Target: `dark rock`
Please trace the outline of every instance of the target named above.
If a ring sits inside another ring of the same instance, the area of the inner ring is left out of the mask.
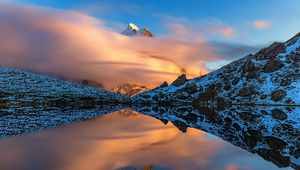
[[[193,103],[197,103],[206,101],[210,101],[210,100],[214,99],[215,95],[215,93],[210,93],[206,92],[204,93],[200,93],[197,97],[197,98],[193,100]]]
[[[257,53],[255,55],[256,59],[259,60],[264,60],[268,59],[275,58],[278,54],[283,53],[285,52],[286,48],[284,44],[285,43],[280,43],[276,42],[274,43],[268,47],[261,50]]]
[[[185,91],[190,94],[194,94],[197,93],[197,88],[196,84],[189,84],[184,88],[184,92]]]
[[[239,96],[244,97],[248,97],[252,94],[252,90],[251,87],[244,87],[240,89],[238,93]]]
[[[280,150],[284,149],[287,145],[287,143],[282,140],[272,136],[268,136],[264,137],[264,138],[266,142],[270,147],[271,148],[274,150]]]
[[[232,84],[235,85],[239,82],[240,79],[239,78],[235,78],[232,80]]]
[[[272,113],[273,118],[280,120],[286,120],[287,118],[287,114],[281,110],[279,109],[274,109],[271,111]]]
[[[266,99],[267,97],[267,95],[263,94],[260,96],[260,99]]]
[[[159,87],[159,88],[163,88],[168,86],[168,84],[165,80]]]
[[[176,97],[181,100],[185,100],[188,99],[189,95],[188,97],[188,94],[187,94],[183,92],[183,93],[180,92],[176,94]]]
[[[250,113],[252,112],[238,112],[239,115],[242,120],[250,122],[254,122],[256,120],[256,116],[252,114]]]
[[[227,116],[224,120],[225,124],[225,127],[228,128],[231,126],[232,122],[233,121],[229,118]]]
[[[186,76],[187,75],[183,74],[181,75],[173,82],[170,84],[177,87],[182,85],[186,83],[187,79],[186,80]]]
[[[291,162],[289,157],[281,155],[278,151],[276,151],[265,149],[260,149],[258,152],[258,154],[266,160],[273,162],[274,164],[281,168],[283,167],[287,167],[291,165],[290,164]]]
[[[232,125],[237,131],[241,130],[241,128],[237,123],[233,123],[233,125]]]
[[[300,57],[298,55],[294,54],[290,54],[288,57],[293,61],[296,62],[300,62]],[[299,46],[298,49],[300,49]]]
[[[228,82],[226,82],[223,88],[223,89],[227,91],[231,89],[231,84]]]
[[[173,121],[172,123],[181,131],[185,133],[187,130],[187,125],[184,123],[180,121]]]
[[[273,59],[269,59],[271,60],[268,60],[263,69],[264,72],[269,73],[276,71],[282,68],[284,65],[280,60],[276,59],[277,60]]]
[[[261,69],[262,71],[261,67],[257,67],[259,68],[256,68],[246,74],[246,78],[252,79],[260,77]]]
[[[158,95],[154,95],[152,98],[153,100],[158,101],[159,98]]]
[[[272,100],[278,102],[276,101],[281,101],[287,94],[284,90],[280,89],[281,90],[276,90],[271,93],[271,98]]]
[[[165,119],[158,119],[165,124],[166,125],[167,125],[169,121]]]
[[[255,130],[248,130],[248,134],[245,134],[244,137],[244,142],[251,148],[253,148],[258,144],[256,143],[262,140],[262,134],[259,132]]]
[[[243,72],[249,72],[253,70],[254,70],[255,67],[253,62],[249,59],[250,60],[248,60],[243,64],[242,69]]]

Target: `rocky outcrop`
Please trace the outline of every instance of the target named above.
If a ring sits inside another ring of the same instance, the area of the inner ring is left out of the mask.
[[[141,93],[133,98],[136,103],[160,103],[164,104],[181,103],[193,103],[194,106],[198,106],[210,104],[215,104],[219,101],[230,104],[258,105],[280,105],[284,104],[293,105],[300,105],[300,37],[296,36],[284,43],[280,43],[276,42],[254,54],[250,54],[219,69],[206,75],[189,80],[186,80],[185,74],[180,76],[168,87],[157,88],[146,92]],[[156,96],[155,100],[151,100],[153,96]]]
[[[182,85],[187,81],[186,76],[187,75],[183,74],[179,76],[175,81],[171,83],[171,86],[173,86],[177,87]]]

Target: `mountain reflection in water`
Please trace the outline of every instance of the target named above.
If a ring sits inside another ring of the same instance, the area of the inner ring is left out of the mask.
[[[258,114],[263,108],[254,109],[244,108],[242,113],[249,113],[242,123],[236,115],[237,108],[229,108],[221,111],[205,108],[196,109],[187,107],[181,108],[134,107],[139,113],[127,109],[107,114],[88,121],[80,122],[61,127],[24,135],[3,140],[0,143],[0,165],[1,169],[90,169],[118,169],[122,170],[147,169],[158,169],[162,170],[173,169],[210,169],[214,170],[223,169],[233,170],[238,169],[274,169],[288,165],[296,169],[298,166],[297,157],[299,145],[297,137],[299,133],[298,129],[294,129],[291,124],[290,133],[284,132],[280,133],[280,129],[275,122],[269,126],[278,127],[273,130],[268,129],[267,125],[260,127],[262,121],[268,121],[268,115]],[[224,139],[222,140],[209,134],[210,133]],[[290,111],[300,113],[297,108]],[[274,145],[267,145],[270,139]],[[258,153],[262,156],[255,155],[249,152]],[[265,161],[261,157],[270,161]]]

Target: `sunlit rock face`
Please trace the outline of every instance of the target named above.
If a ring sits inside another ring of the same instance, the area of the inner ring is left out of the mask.
[[[114,87],[111,91],[116,93],[128,96],[130,96],[130,97],[142,92],[149,90],[146,86],[135,84],[130,84],[128,83],[126,84]]]
[[[141,113],[152,116],[166,123],[171,122],[181,131],[184,132],[190,127],[202,130],[219,137],[231,143],[252,153],[256,153],[266,160],[271,162],[279,167],[291,167],[295,169],[300,169],[300,122],[294,120],[300,120],[300,108],[294,107],[239,107],[235,106],[224,109],[209,108],[207,107],[195,108],[191,106],[172,107],[144,106],[135,106],[133,109]],[[274,112],[281,112],[284,116],[278,116],[281,117],[287,117],[287,119],[279,119],[274,116]]]
[[[212,103],[217,102],[225,104],[277,104],[300,105],[300,41],[299,34],[284,43],[274,43],[268,47],[261,50],[254,55],[250,54],[221,68],[220,69],[208,74],[191,80],[184,79],[184,75],[178,77],[170,86],[158,88],[151,91],[145,92],[135,96],[134,100],[138,103],[166,103],[168,104],[176,102],[180,103],[184,102],[191,103],[196,106],[205,103],[211,104]]]

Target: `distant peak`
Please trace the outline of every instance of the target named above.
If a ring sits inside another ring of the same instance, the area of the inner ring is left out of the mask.
[[[138,31],[139,29],[140,31],[139,27],[132,23],[129,23],[129,26],[133,29]]]
[[[121,34],[132,37],[133,36],[140,36],[153,37],[153,34],[149,30],[145,28],[141,29],[136,25],[133,23],[129,23],[128,27],[123,31],[122,30]]]

